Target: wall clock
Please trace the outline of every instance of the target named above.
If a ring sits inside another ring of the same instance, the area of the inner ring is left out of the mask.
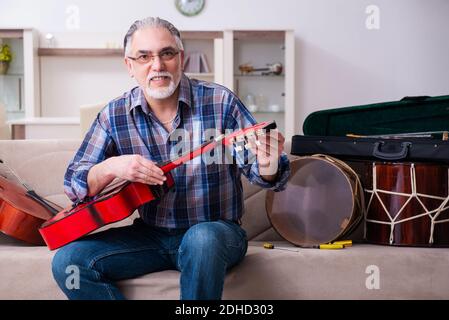
[[[194,16],[199,14],[203,9],[205,4],[205,0],[175,0],[175,5],[179,12],[186,16]]]

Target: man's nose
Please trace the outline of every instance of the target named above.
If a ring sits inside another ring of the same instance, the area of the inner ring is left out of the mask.
[[[158,56],[153,56],[152,60],[151,69],[156,71],[163,70],[165,67],[165,65],[162,59],[157,55]]]

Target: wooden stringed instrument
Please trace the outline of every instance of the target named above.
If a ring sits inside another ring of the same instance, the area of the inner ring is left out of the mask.
[[[235,145],[237,151],[241,151],[244,144],[246,147],[246,139],[264,134],[268,130],[276,128],[276,122],[263,122],[242,130],[237,131],[226,136],[222,135],[203,144],[196,149],[173,160],[158,165],[166,175],[167,179],[162,186],[151,185],[135,182],[124,181],[118,184],[106,187],[94,200],[78,203],[58,213],[53,217],[41,225],[39,231],[50,250],[56,249],[80,238],[105,225],[119,221],[128,217],[139,207],[148,202],[161,198],[168,190],[174,186],[174,181],[170,171],[198,156],[212,150],[220,145]]]
[[[10,168],[5,165],[12,174],[20,181],[21,185],[13,182],[0,175],[0,231],[7,235],[34,245],[44,245],[44,241],[38,231],[41,224],[52,217],[62,208],[54,204],[50,205],[34,191],[25,184],[20,179]],[[0,163],[4,164],[1,159]]]
[[[254,68],[251,64],[243,64],[238,67],[242,74],[248,74],[252,72],[255,72],[262,71],[262,75],[278,75],[282,74],[283,69],[283,65],[279,62],[271,64],[267,64],[267,67],[258,68]]]

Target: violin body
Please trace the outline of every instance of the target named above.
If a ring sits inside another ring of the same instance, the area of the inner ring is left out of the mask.
[[[50,250],[54,250],[83,236],[101,227],[124,219],[128,217],[140,206],[148,202],[156,200],[163,196],[174,184],[172,176],[168,173],[166,175],[167,179],[163,186],[156,186],[144,184],[136,182],[127,182],[104,195],[89,202],[78,205],[74,207],[70,207],[58,213],[54,217],[42,224],[39,231]]]
[[[0,231],[7,235],[34,245],[46,245],[39,232],[40,225],[52,217],[51,212],[40,204],[28,196],[25,188],[15,184],[0,176]]]

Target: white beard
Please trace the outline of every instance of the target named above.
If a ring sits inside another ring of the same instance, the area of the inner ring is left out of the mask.
[[[146,88],[146,92],[150,98],[157,99],[165,99],[171,96],[175,91],[180,81],[180,77],[176,84],[171,74],[167,72],[160,72],[162,73],[153,74],[149,74],[151,75],[147,78],[151,78],[155,76],[166,76],[170,77],[170,82],[168,86],[166,87],[152,88],[148,85]],[[150,82],[149,80],[148,83]]]

